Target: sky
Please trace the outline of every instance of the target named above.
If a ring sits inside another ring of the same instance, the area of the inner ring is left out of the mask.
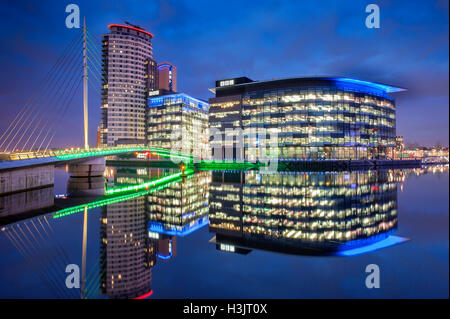
[[[214,86],[216,80],[242,76],[257,80],[303,76],[326,75],[351,77],[407,88],[407,91],[393,94],[397,102],[397,135],[403,135],[407,143],[428,146],[449,144],[449,11],[447,0],[431,1],[353,1],[349,0],[293,1],[276,0],[272,1],[215,1],[211,0],[169,1],[136,0],[132,1],[4,1],[0,3],[1,22],[0,35],[0,137],[29,97],[38,94],[38,85],[73,37],[75,30],[66,28],[66,6],[71,3],[78,4],[82,16],[86,17],[88,29],[98,38],[108,32],[107,25],[127,21],[139,25],[154,34],[153,51],[155,61],[168,61],[178,67],[178,91],[206,100],[214,95],[207,89]],[[83,142],[82,99],[80,90],[59,128],[51,146],[81,146]],[[100,122],[100,96],[91,89],[89,100],[89,132],[91,145],[95,144],[96,127]],[[380,29],[369,29],[365,26],[366,6],[375,2],[380,8]]]

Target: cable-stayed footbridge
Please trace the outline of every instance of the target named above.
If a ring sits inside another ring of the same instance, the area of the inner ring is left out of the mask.
[[[150,152],[154,155],[186,162],[192,161],[193,156],[158,148],[153,148],[140,145],[127,145],[107,147],[90,148],[88,140],[88,93],[90,89],[101,99],[100,88],[107,84],[107,79],[101,70],[103,66],[101,48],[101,42],[89,31],[84,23],[82,28],[74,30],[75,34],[44,78],[40,84],[36,87],[35,92],[19,110],[8,126],[0,136],[0,194],[38,187],[48,182],[48,178],[42,182],[38,181],[44,175],[52,175],[49,170],[36,170],[41,167],[57,165],[78,162],[78,167],[83,160],[89,170],[92,165],[92,160],[109,156],[138,152]],[[80,87],[82,87],[83,105],[83,137],[83,147],[77,148],[58,148],[52,147],[55,136],[61,132],[68,115],[77,113],[81,108],[71,109],[75,97],[81,93]],[[29,180],[36,181],[30,184]],[[21,184],[20,180],[26,181]]]

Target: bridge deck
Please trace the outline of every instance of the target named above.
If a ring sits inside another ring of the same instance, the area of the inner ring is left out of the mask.
[[[45,154],[28,152],[22,153],[1,154],[0,161],[0,170],[8,170],[34,166],[54,164],[58,164],[62,162],[86,158],[92,158],[106,156],[110,156],[122,154],[138,152],[149,152],[164,157],[176,158],[185,161],[192,161],[192,156],[181,153],[159,148],[140,146],[133,146],[131,147],[122,147],[100,148],[91,149],[87,150],[83,149],[79,149],[57,150],[49,152]]]

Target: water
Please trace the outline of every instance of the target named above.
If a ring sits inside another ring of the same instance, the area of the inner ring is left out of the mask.
[[[86,282],[84,298],[399,298],[448,298],[449,285],[448,268],[449,264],[448,227],[449,205],[448,196],[449,180],[448,166],[425,169],[384,171],[263,174],[256,172],[203,172],[162,186],[156,191],[143,189],[110,197],[119,199],[99,207],[92,207],[97,200],[93,197],[66,197],[68,177],[64,169],[55,170],[55,187],[8,197],[0,197],[0,215],[3,225],[0,234],[0,298],[81,298],[80,288],[66,288],[66,265],[75,264],[82,268],[83,242],[83,226],[86,225]],[[145,183],[177,172],[160,169],[107,167],[107,189]],[[371,263],[380,267],[380,289],[367,289],[365,283],[367,274],[365,269]],[[374,242],[387,244],[385,248],[375,249]],[[32,210],[34,217],[18,214]],[[85,211],[82,204],[89,205],[84,223]],[[393,245],[393,239],[403,241]]]

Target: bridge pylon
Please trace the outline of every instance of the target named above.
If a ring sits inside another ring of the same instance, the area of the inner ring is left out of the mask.
[[[84,148],[89,150],[88,135],[88,78],[87,55],[87,49],[86,26],[85,17],[83,20],[83,103],[84,125]]]

